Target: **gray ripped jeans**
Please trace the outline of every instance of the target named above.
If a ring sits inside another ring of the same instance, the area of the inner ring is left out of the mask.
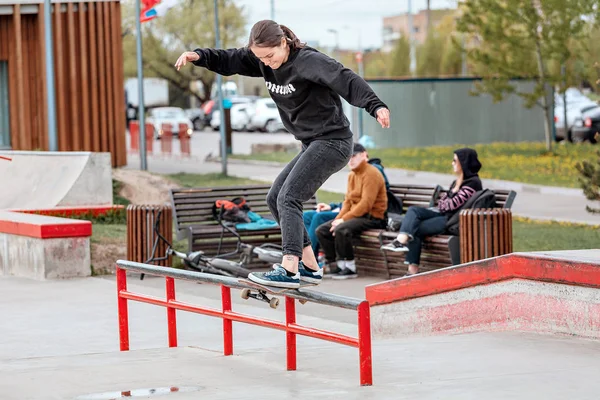
[[[329,177],[340,170],[348,163],[352,154],[353,142],[351,137],[344,139],[330,139],[314,140],[307,145],[303,145],[300,152],[281,172],[274,182],[267,196],[267,201],[269,209],[281,227],[283,254],[301,257],[303,248],[312,245],[303,222],[303,203],[309,200]]]

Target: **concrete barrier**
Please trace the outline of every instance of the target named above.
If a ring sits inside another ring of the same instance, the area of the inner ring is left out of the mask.
[[[572,335],[600,339],[600,250],[583,250],[558,252],[516,253],[371,285],[366,287],[366,297],[372,307],[372,322],[373,332],[376,337],[398,337],[461,333],[484,331],[516,331]]]
[[[13,212],[0,211],[0,275],[21,277],[39,280],[91,276],[90,238],[92,231],[91,221],[76,220]]]

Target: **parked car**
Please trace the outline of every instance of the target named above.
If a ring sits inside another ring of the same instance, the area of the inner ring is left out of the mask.
[[[556,131],[556,136],[557,140],[561,140],[566,139],[572,142],[572,129],[575,125],[576,121],[581,118],[583,113],[599,106],[596,102],[588,98],[576,88],[569,88],[566,93],[567,101],[567,120],[565,125],[564,116],[564,111],[563,98],[562,94],[556,93],[554,100],[555,104],[554,113],[554,120]]]
[[[246,130],[250,119],[248,112],[250,107],[251,107],[249,103],[238,103],[231,106],[230,112],[231,124],[232,130],[237,131],[242,131]],[[212,114],[212,118],[210,124],[213,130],[219,130],[221,121],[220,110],[215,110]]]
[[[160,139],[163,133],[162,128],[162,124],[171,124],[173,136],[178,136],[181,134],[186,134],[191,137],[193,131],[193,127],[192,123],[182,108],[174,107],[162,107],[158,108],[150,109],[147,122],[153,124],[155,133],[155,139]],[[179,132],[179,124],[185,124],[187,127],[185,132]]]
[[[189,109],[185,110],[186,115],[191,121],[193,125],[193,129],[196,131],[200,131],[204,129],[205,125],[205,118],[203,110],[200,108],[193,108]]]
[[[216,103],[215,99],[211,99],[202,104],[201,108],[204,113],[204,119],[205,125],[211,125],[212,115],[213,112],[219,110],[218,103]],[[232,96],[227,98],[232,104],[249,103],[259,98],[258,96]]]
[[[579,142],[588,141],[594,145],[600,138],[600,106],[587,111],[583,114],[581,118],[572,129],[572,137],[574,142]]]
[[[257,130],[272,133],[285,129],[282,123],[280,115],[275,102],[270,98],[260,98],[252,103],[252,109],[250,112],[251,117],[248,126],[248,130],[252,131]]]

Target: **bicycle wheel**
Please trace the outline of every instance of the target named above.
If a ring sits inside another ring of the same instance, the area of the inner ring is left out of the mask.
[[[202,260],[199,262],[195,262],[188,259],[184,259],[183,262],[186,269],[192,270],[198,272],[213,274],[218,275],[222,275],[230,277],[234,277],[238,275],[208,265],[206,261]]]
[[[240,263],[235,262],[219,258],[213,258],[206,260],[206,263],[216,268],[236,275],[240,277],[247,278],[251,271],[241,266]]]

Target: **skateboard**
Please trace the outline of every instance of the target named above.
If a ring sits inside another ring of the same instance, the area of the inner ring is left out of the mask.
[[[270,297],[266,294],[281,295],[288,291],[293,291],[299,289],[299,288],[283,288],[264,285],[245,279],[240,279],[237,281],[251,286],[256,289],[250,289],[248,288],[242,289],[241,296],[242,299],[254,298],[254,299],[268,303],[272,309],[276,309],[279,304],[279,299],[275,297]],[[315,286],[316,284],[301,281],[300,288],[309,286]],[[305,304],[308,300],[299,300],[300,304]]]

